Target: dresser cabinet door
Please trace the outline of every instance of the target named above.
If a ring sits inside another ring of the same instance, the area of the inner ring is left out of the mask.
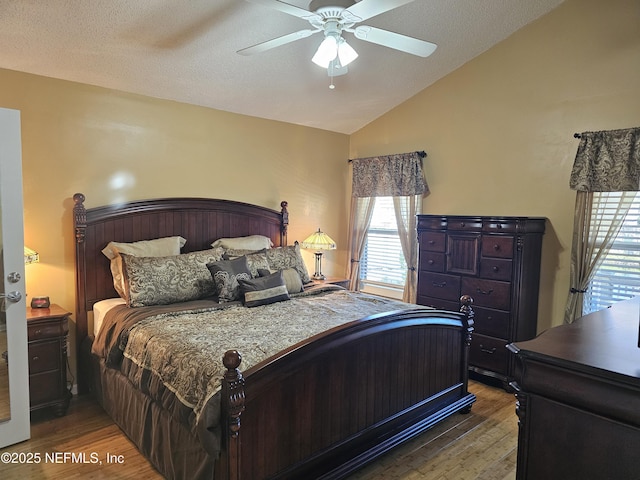
[[[480,242],[480,234],[455,234],[451,233],[447,235],[446,270],[447,273],[453,273],[471,275],[477,275],[478,271],[478,249]]]

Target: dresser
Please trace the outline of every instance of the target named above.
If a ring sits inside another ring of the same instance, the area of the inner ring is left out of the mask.
[[[639,340],[640,298],[616,303],[610,308],[584,316],[573,323],[549,329],[533,340],[511,344],[509,349],[517,360],[514,387],[516,391],[519,422],[517,468],[517,480],[630,479],[640,478],[640,344]]]
[[[505,346],[513,342],[533,338],[536,333],[542,240],[547,219],[538,217],[502,217],[419,215],[417,225],[419,241],[419,263],[417,297],[417,304],[450,310],[458,310],[460,296],[469,295],[474,299],[475,327],[470,353],[469,368],[482,379],[498,379],[506,388],[513,374],[514,360]]]
[[[65,414],[69,404],[71,394],[67,386],[67,347],[68,319],[71,313],[52,303],[49,308],[27,308],[30,407],[32,411],[50,406],[56,415],[61,416]]]

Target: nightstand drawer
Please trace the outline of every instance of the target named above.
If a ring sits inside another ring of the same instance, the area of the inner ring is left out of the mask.
[[[61,384],[61,375],[59,371],[53,371],[30,376],[29,380],[30,386],[30,405],[33,407],[48,403],[49,402],[54,402],[65,396],[65,391],[61,389],[66,387]]]
[[[54,341],[31,344],[29,346],[29,372],[31,375],[45,371],[55,370],[60,371],[60,362],[61,352],[60,341]]]
[[[49,338],[56,338],[66,334],[67,332],[63,327],[61,323],[52,324],[50,323],[46,324],[42,324],[28,325],[28,341],[31,341]],[[65,324],[66,327],[66,321]]]

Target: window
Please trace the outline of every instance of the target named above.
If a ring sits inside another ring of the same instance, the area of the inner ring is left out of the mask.
[[[616,302],[640,295],[640,195],[636,194],[631,207],[610,250],[599,267],[584,296],[583,314],[607,308]],[[611,223],[622,192],[602,192],[593,194],[593,203],[592,218],[604,214],[604,220]],[[603,238],[597,238],[601,242]]]
[[[404,287],[407,269],[398,233],[393,201],[393,197],[376,197],[371,222],[367,234],[367,238],[363,256],[360,262],[360,276],[363,286],[363,290],[368,291],[378,288],[395,290],[401,292]]]

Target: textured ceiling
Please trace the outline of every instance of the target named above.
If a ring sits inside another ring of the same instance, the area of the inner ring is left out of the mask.
[[[335,89],[329,90],[330,80],[325,71],[310,61],[322,37],[315,35],[254,56],[237,55],[237,50],[310,26],[304,20],[261,5],[238,0],[0,0],[0,67],[249,115],[349,134],[357,130],[560,4],[561,0],[418,0],[367,20],[363,23],[436,43],[439,47],[429,58],[422,58],[358,40],[348,33],[343,35],[359,53],[359,58],[349,66],[349,74],[334,78]],[[309,0],[288,0],[290,4],[307,9]]]

